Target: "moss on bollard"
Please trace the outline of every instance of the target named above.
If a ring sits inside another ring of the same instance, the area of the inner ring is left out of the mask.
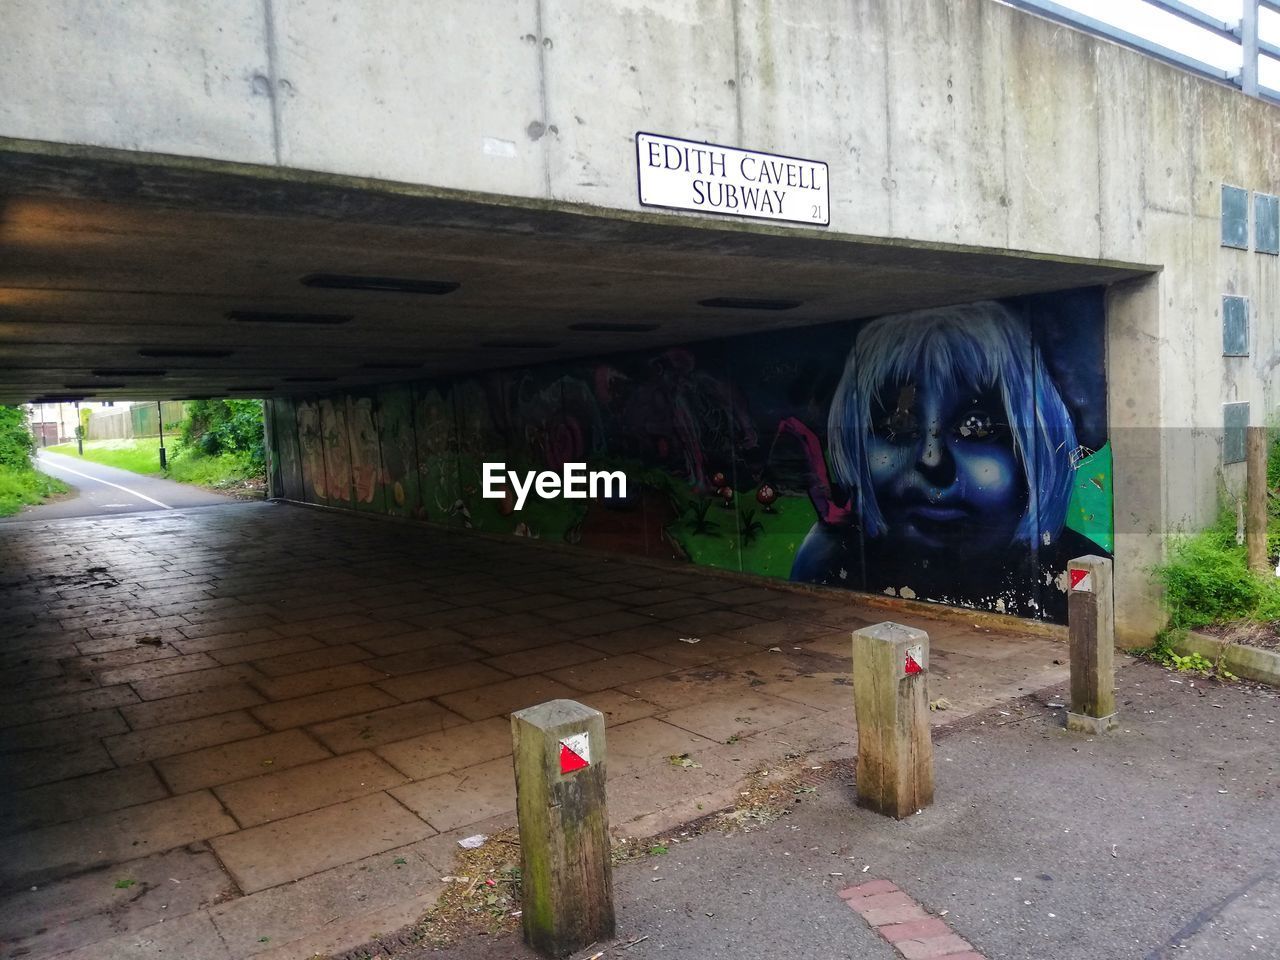
[[[902,820],[933,803],[933,772],[927,689],[930,644],[926,632],[888,621],[854,632],[852,645],[854,697],[858,732],[858,755],[856,781],[859,805]]]
[[[606,777],[604,719],[600,712],[570,700],[557,700],[512,713],[517,803],[522,855],[522,919],[525,942],[546,956],[557,958],[614,935],[615,921],[605,782]]]
[[[1068,730],[1093,734],[1104,734],[1118,727],[1114,690],[1114,640],[1112,561],[1102,557],[1088,555],[1071,560],[1068,566],[1071,707],[1067,717]]]

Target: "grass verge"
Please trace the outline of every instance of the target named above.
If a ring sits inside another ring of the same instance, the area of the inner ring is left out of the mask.
[[[1167,561],[1156,569],[1156,577],[1164,589],[1164,600],[1170,615],[1170,626],[1175,629],[1190,629],[1241,620],[1264,622],[1280,619],[1280,578],[1271,575],[1260,576],[1248,570],[1245,546],[1236,543],[1236,519],[1225,509],[1214,526],[1181,540],[1173,546]],[[1275,555],[1280,523],[1272,516],[1268,531],[1268,554]]]
[[[143,475],[164,477],[171,480],[221,490],[262,478],[261,470],[255,467],[248,453],[226,453],[208,456],[175,440],[166,441],[168,471],[162,471],[159,462],[159,438],[139,438],[141,439],[85,441],[83,459]],[[71,443],[48,447],[51,452],[77,457],[77,446]]]
[[[84,443],[83,459],[108,466],[145,475],[162,476],[158,455],[159,442],[157,438],[88,441]],[[50,452],[71,456],[78,456],[77,446],[74,442],[47,447]]]
[[[0,517],[13,515],[21,510],[23,506],[39,504],[54,495],[67,492],[69,488],[65,483],[32,469],[17,469],[0,465]]]

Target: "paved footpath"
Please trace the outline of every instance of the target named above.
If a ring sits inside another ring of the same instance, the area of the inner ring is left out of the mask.
[[[605,712],[609,729],[612,826],[624,836],[647,836],[733,802],[744,775],[791,752],[850,748],[854,735],[849,631],[883,619],[905,620],[930,631],[934,693],[952,704],[932,719],[945,722],[1064,678],[1065,645],[1008,620],[1005,633],[974,627],[976,616],[875,604],[874,598],[775,590],[692,567],[654,564],[270,503],[5,524],[0,540],[0,957],[120,960],[147,958],[287,960],[338,950],[421,917],[451,870],[457,839],[515,821],[509,712],[556,697],[576,698]],[[675,766],[668,758],[687,752],[698,766]]]
[[[108,515],[117,515],[232,503],[228,497],[213,493],[196,486],[143,475],[99,464],[73,456],[62,455],[42,450],[38,455],[38,469],[74,487],[77,494],[71,498],[28,508],[10,517],[0,519],[0,523],[28,522]]]
[[[948,960],[1227,960],[1280,957],[1280,698],[1274,690],[1202,683],[1126,658],[1119,679],[1122,731],[1103,740],[1066,733],[1060,711],[1043,706],[1066,693],[1063,687],[1005,705],[936,732],[937,803],[917,816],[898,823],[854,807],[846,773],[826,782],[790,816],[746,834],[713,833],[669,845],[669,854],[618,867],[615,876],[620,938],[576,955],[631,960],[779,960],[895,960],[942,957]],[[397,952],[396,960],[524,960],[535,957],[513,936],[475,938],[446,950]]]

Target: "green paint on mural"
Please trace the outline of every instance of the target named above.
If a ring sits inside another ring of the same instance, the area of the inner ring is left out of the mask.
[[[668,534],[696,564],[743,571],[766,576],[789,578],[796,551],[815,521],[812,503],[804,496],[781,497],[772,504],[772,512],[767,511],[756,500],[756,489],[736,493],[733,508],[726,509],[718,497],[684,496],[684,516],[667,527]]]
[[[379,433],[374,421],[375,400],[371,397],[349,397],[348,412],[349,434],[351,449],[352,486],[356,510],[364,512],[387,513],[386,487]]]
[[[1080,461],[1076,471],[1071,499],[1065,522],[1067,527],[1087,537],[1110,554],[1114,552],[1113,491],[1113,475],[1112,452],[1108,443],[1094,453]]]
[[[419,477],[419,504],[414,516],[434,522],[461,526],[464,520],[460,512],[458,472],[458,436],[451,395],[438,389],[418,385],[415,389],[415,410],[414,427]]]
[[[411,390],[406,386],[390,386],[379,389],[376,417],[381,454],[387,513],[400,516],[416,516],[420,505],[419,492],[420,480],[417,463],[416,441],[413,422],[413,399]]]
[[[581,524],[588,510],[588,501],[560,498],[542,499],[531,490],[521,510],[514,510],[515,496],[506,499],[484,498],[482,489],[483,463],[488,462],[505,462],[508,470],[523,474],[542,469],[526,461],[507,463],[499,453],[479,459],[468,456],[458,457],[456,468],[460,481],[460,499],[466,510],[465,516],[470,528],[487,532],[509,534],[564,543],[567,532]]]

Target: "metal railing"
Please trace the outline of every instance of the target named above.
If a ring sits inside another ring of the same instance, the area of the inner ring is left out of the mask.
[[[1242,14],[1238,22],[1224,21],[1181,0],[1141,0],[1146,6],[1169,13],[1211,35],[1231,41],[1241,48],[1242,68],[1237,71],[1229,71],[1129,31],[1089,16],[1052,0],[1003,0],[1011,5],[1112,40],[1171,64],[1224,83],[1232,84],[1246,94],[1280,104],[1280,90],[1259,84],[1259,66],[1262,56],[1280,63],[1280,46],[1259,39],[1259,15],[1262,8],[1280,14],[1280,0],[1241,0]]]

